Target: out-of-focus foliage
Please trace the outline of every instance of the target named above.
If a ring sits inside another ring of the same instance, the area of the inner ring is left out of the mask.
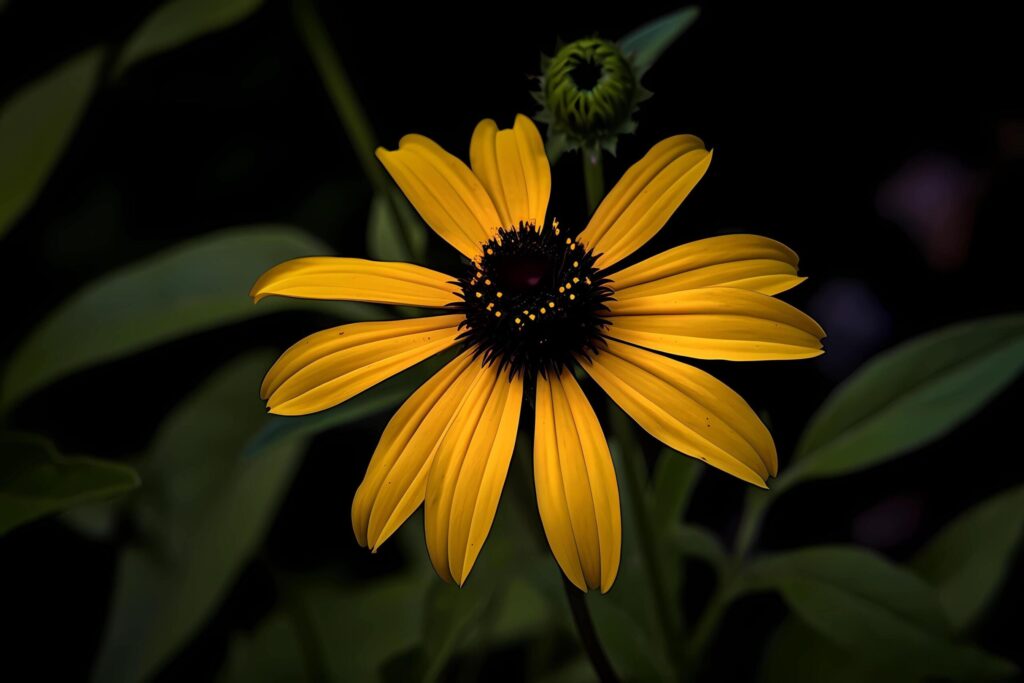
[[[38,195],[72,138],[92,96],[98,79],[103,55],[101,49],[92,49],[73,58],[43,77],[22,88],[0,106],[0,238],[4,235],[31,205]]]
[[[201,331],[284,310],[318,310],[349,319],[379,319],[383,312],[372,305],[273,298],[255,305],[246,293],[259,275],[268,268],[290,258],[331,253],[327,245],[296,228],[270,225],[231,228],[185,242],[91,282],[51,313],[16,350],[8,364],[0,392],[0,408],[7,409],[31,393],[71,373]]]
[[[138,463],[145,482],[125,510],[140,535],[121,551],[108,623],[94,673],[96,682],[148,680],[198,629],[218,605],[244,565],[256,552],[300,461],[305,445],[301,439],[282,441],[261,459],[243,458],[243,447],[268,419],[261,405],[250,398],[273,354],[261,352],[243,356],[220,370],[166,418],[147,452]]]
[[[812,418],[796,450],[793,463],[782,476],[786,484],[801,480],[839,476],[861,470],[909,452],[947,433],[976,412],[1017,377],[1024,366],[1024,315],[1016,314],[962,323],[912,340],[874,358],[836,390]]]
[[[997,680],[1013,674],[1016,668],[1010,663],[955,641],[952,630],[934,590],[915,575],[890,563],[879,556],[857,547],[825,546],[807,548],[762,558],[747,569],[746,588],[750,590],[772,589],[779,592],[798,617],[827,640],[873,668],[902,675],[911,679],[934,676],[966,681]]]
[[[139,477],[130,466],[85,457],[67,457],[60,455],[47,439],[34,435],[3,431],[0,435],[0,534],[42,516],[55,513],[72,507],[116,496],[130,491],[139,485]]]
[[[1019,486],[991,498],[969,510],[952,522],[921,551],[912,563],[913,569],[937,588],[941,602],[954,628],[961,631],[975,623],[996,594],[1009,571],[1024,532],[1024,487]]]
[[[618,44],[623,53],[630,59],[637,79],[641,78],[657,61],[666,50],[696,21],[700,14],[699,7],[686,7],[635,29],[619,40]]]
[[[141,61],[157,54],[176,48],[205,35],[231,26],[247,17],[261,7],[263,0],[171,0],[160,7],[147,18],[128,40],[119,53],[115,71],[120,72]]]

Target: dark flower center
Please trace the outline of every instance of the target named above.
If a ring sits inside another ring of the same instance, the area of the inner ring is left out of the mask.
[[[483,245],[483,254],[459,279],[463,300],[454,306],[466,314],[461,339],[488,363],[497,361],[502,368],[531,377],[538,372],[556,371],[571,364],[575,355],[586,355],[599,350],[605,321],[602,316],[612,292],[594,265],[595,256],[559,229],[556,222],[540,230],[532,223],[522,223],[514,229],[499,229],[496,236]]]
[[[591,91],[596,87],[603,73],[603,69],[601,65],[595,62],[593,56],[576,65],[571,72],[571,76],[578,89],[586,91]]]

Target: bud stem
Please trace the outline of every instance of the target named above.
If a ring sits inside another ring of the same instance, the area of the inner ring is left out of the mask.
[[[604,181],[602,157],[602,150],[591,151],[584,148],[581,152],[586,195],[587,201],[588,215],[592,215],[602,200],[604,193]]]

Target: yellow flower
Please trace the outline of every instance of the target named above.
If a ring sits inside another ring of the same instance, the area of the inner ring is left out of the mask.
[[[684,134],[661,141],[625,173],[578,235],[546,217],[552,177],[540,134],[529,118],[519,115],[512,129],[499,130],[491,119],[479,123],[471,139],[469,167],[423,135],[405,135],[396,151],[376,150],[380,160],[426,222],[470,261],[458,278],[416,265],[331,257],[300,258],[265,272],[251,290],[256,301],[268,295],[370,302],[447,309],[446,314],[414,319],[348,324],[315,333],[289,348],[268,372],[261,390],[271,413],[295,416],[329,408],[445,349],[458,345],[462,352],[404,402],[385,429],[352,505],[353,529],[360,544],[375,550],[423,503],[426,541],[432,564],[444,580],[465,581],[489,533],[513,452],[524,393],[534,395],[534,474],[539,511],[552,552],[567,577],[581,590],[611,588],[620,562],[621,524],[616,476],[601,425],[572,372],[577,363],[645,430],[672,448],[761,487],[777,470],[776,450],[769,432],[742,398],[706,372],[661,354],[742,361],[808,358],[821,353],[822,329],[808,316],[772,296],[799,284],[796,253],[776,241],[752,235],[721,236],[685,244],[619,270],[615,267],[657,233],[706,171],[712,155],[698,138]]]

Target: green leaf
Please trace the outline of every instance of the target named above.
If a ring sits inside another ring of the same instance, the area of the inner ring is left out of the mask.
[[[279,443],[266,457],[255,460],[241,458],[243,446],[268,418],[254,393],[271,355],[263,353],[246,355],[220,370],[166,419],[142,463],[145,481],[132,512],[144,542],[124,548],[118,561],[117,578],[105,634],[92,679],[107,682],[147,680],[157,673],[208,619],[259,546],[300,461],[304,444],[297,441]]]
[[[796,461],[779,481],[780,487],[801,480],[838,476],[862,470],[906,453],[939,438],[980,410],[983,405],[1014,380],[1024,366],[1024,315],[1016,314],[977,320],[948,327],[900,345],[872,359],[840,387],[827,400],[811,420],[796,450]]]
[[[717,569],[723,569],[728,559],[727,553],[718,537],[708,530],[700,526],[688,524],[676,524],[667,535],[667,540],[682,556],[703,560]]]
[[[254,305],[248,294],[253,283],[268,268],[290,258],[330,253],[323,243],[300,230],[284,226],[254,226],[229,229],[190,240],[111,273],[85,286],[51,313],[13,353],[0,387],[0,410],[7,410],[30,394],[69,374],[201,331],[284,310],[317,310],[352,319],[373,319],[381,317],[380,308],[366,304],[312,301],[274,297]]]
[[[92,49],[79,55],[15,93],[0,109],[0,236],[1,238],[35,201],[71,139],[86,109],[96,85],[102,59],[102,50]]]
[[[996,594],[1010,569],[1024,530],[1024,486],[1017,486],[974,507],[956,519],[937,535],[913,561],[912,568],[922,577],[936,587],[941,602],[954,627],[962,631],[975,623]]]
[[[35,519],[87,503],[107,499],[135,489],[139,484],[139,477],[132,468],[122,464],[85,457],[65,457],[59,454],[51,442],[44,438],[28,434],[5,432],[0,434],[0,534],[5,534],[12,529]]]
[[[302,598],[324,657],[330,680],[380,682],[383,663],[416,646],[420,639],[428,587],[438,580],[436,576],[419,573],[410,573],[381,579],[346,588],[325,582],[307,585],[302,591]]]
[[[383,261],[397,261],[415,263],[423,263],[427,245],[427,234],[422,222],[409,205],[408,200],[393,191],[390,197],[382,194],[375,195],[371,204],[367,232],[367,251],[370,258]],[[415,230],[406,229],[402,226],[417,226]]]
[[[849,683],[911,683],[905,678],[889,673],[866,669],[855,654],[848,653],[830,642],[798,619],[789,616],[776,630],[765,646],[758,678],[759,683]]]
[[[673,44],[698,18],[700,11],[698,7],[690,6],[676,11],[644,25],[629,33],[619,41],[619,47],[626,56],[631,58],[638,79],[655,64],[665,50]]]
[[[429,360],[386,380],[339,405],[327,410],[303,416],[271,416],[268,422],[251,440],[245,450],[246,456],[254,457],[266,452],[267,448],[281,441],[301,436],[311,437],[326,431],[355,423],[393,408],[403,402],[420,386],[433,375],[451,355],[443,354],[438,358]]]
[[[829,642],[844,650],[855,653],[865,666],[902,674],[906,677],[933,676],[956,680],[993,680],[1012,675],[1016,668],[1009,662],[953,640],[950,628],[934,591],[916,576],[873,553],[856,547],[824,546],[797,550],[763,558],[749,566],[746,587],[751,590],[767,589],[778,591],[796,615]]]
[[[116,72],[120,74],[133,65],[157,54],[174,49],[207,34],[227,28],[247,18],[262,5],[262,0],[170,0],[153,12],[129,38],[118,57]]]
[[[307,668],[300,641],[291,619],[282,612],[275,612],[262,621],[251,633],[237,635],[231,643],[226,662],[218,678],[221,683],[279,683],[283,681],[295,681],[314,680]]]
[[[697,460],[683,455],[669,448],[663,448],[657,459],[653,477],[653,506],[652,515],[655,523],[659,529],[667,529],[674,526],[680,522],[698,480],[701,470]]]

